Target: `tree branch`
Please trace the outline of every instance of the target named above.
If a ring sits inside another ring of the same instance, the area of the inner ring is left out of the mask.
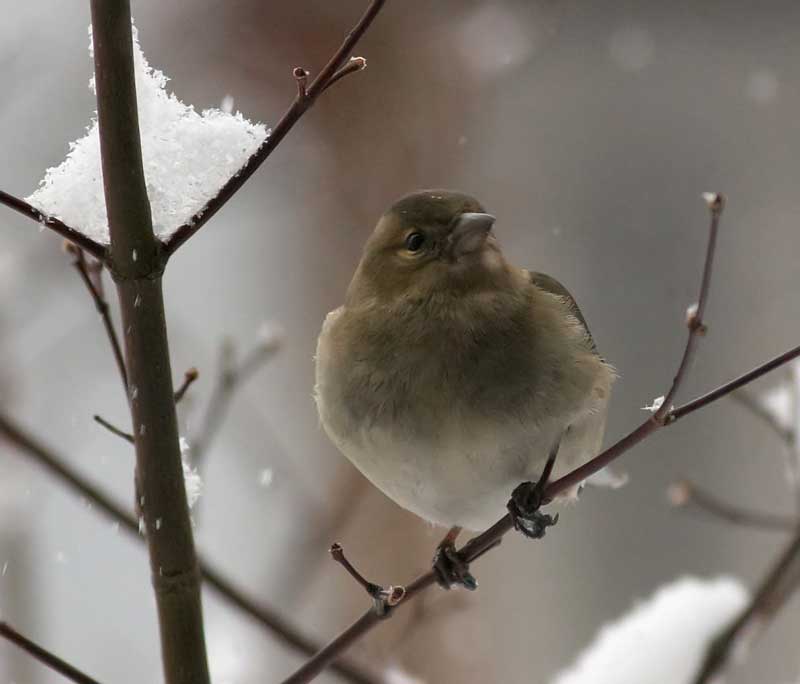
[[[93,416],[94,421],[116,436],[121,438],[131,444],[135,444],[135,440],[133,435],[124,431],[103,418],[102,416],[98,415]]]
[[[0,190],[0,203],[5,205],[26,217],[53,231],[102,262],[108,255],[107,247],[93,240],[76,229],[66,224],[54,217],[47,216],[27,202]]]
[[[96,285],[91,278],[88,266],[84,257],[83,250],[67,242],[67,250],[73,257],[73,265],[76,269],[90,294],[97,310],[100,314],[107,334],[122,382],[127,396],[128,384],[127,373],[121,348],[117,334],[110,315],[110,309],[102,291]]]
[[[220,349],[217,377],[201,425],[200,433],[191,441],[194,464],[199,467],[205,459],[208,449],[224,420],[236,391],[244,382],[252,377],[263,364],[273,356],[279,347],[278,337],[265,336],[239,363],[235,358],[235,349],[232,342],[225,340]]]
[[[727,664],[734,649],[744,636],[751,636],[751,628],[759,626],[780,609],[797,588],[797,580],[800,576],[800,529],[784,549],[773,566],[762,581],[750,602],[737,619],[712,642],[707,651],[703,662],[692,684],[710,684],[722,671]]]
[[[671,423],[691,413],[708,405],[763,376],[775,369],[788,363],[800,356],[800,344],[726,383],[670,411],[669,422]]]
[[[744,509],[722,500],[688,480],[683,480],[670,486],[668,494],[671,502],[677,508],[693,506],[702,511],[724,521],[738,525],[758,529],[770,531],[792,532],[800,527],[800,519],[788,516]]]
[[[305,83],[308,74],[303,69],[297,69],[293,72],[298,85],[298,92],[292,104],[261,146],[240,170],[220,190],[216,197],[211,200],[185,224],[177,229],[164,243],[166,257],[170,256],[226,204],[270,155],[309,108],[326,89],[346,75],[363,69],[366,63],[361,57],[344,64],[358,42],[381,10],[387,0],[371,0],[368,8],[323,69],[307,89]],[[300,71],[307,75],[300,77],[302,81],[297,78]]]
[[[165,261],[162,244],[154,235],[142,161],[132,49],[130,0],[91,0],[96,90],[103,181],[110,235],[110,267],[114,273],[123,323],[131,414],[136,453],[136,492],[141,504],[160,630],[162,663],[166,684],[209,684],[201,601],[199,572],[184,482],[172,380],[161,279]]]
[[[672,408],[671,403],[687,373],[694,353],[697,338],[706,331],[703,317],[708,295],[720,215],[725,202],[721,195],[704,194],[710,213],[709,236],[698,302],[687,311],[688,337],[677,373],[664,400],[649,419],[592,460],[561,478],[550,483],[544,490],[545,501],[550,500],[557,494],[584,481],[661,428],[669,426],[681,418],[800,355],[800,346],[783,354],[729,383],[677,409]],[[384,619],[391,616],[395,610],[382,605],[380,609],[371,608],[283,682],[283,684],[305,684],[313,680],[320,672]],[[464,562],[470,563],[498,544],[502,538],[513,526],[510,516],[505,515],[486,531],[468,541],[457,553]],[[396,607],[402,606],[436,582],[436,574],[429,570],[406,586],[403,598]]]
[[[775,416],[755,397],[745,390],[741,389],[731,393],[730,397],[738,403],[767,426],[786,445],[790,447],[794,444],[795,438],[793,430],[787,429],[780,425]]]
[[[100,512],[116,523],[133,538],[142,543],[146,542],[139,532],[138,520],[99,488],[91,483],[67,465],[68,460],[55,453],[4,414],[0,413],[0,434],[22,453],[44,468],[79,496],[93,503],[92,510]],[[321,647],[288,622],[274,609],[261,605],[206,560],[199,558],[199,568],[206,585],[217,591],[224,600],[267,629],[283,644],[308,656],[312,655]],[[365,670],[346,661],[332,665],[331,670],[354,684],[376,684],[378,680]]]
[[[0,636],[8,640],[32,656],[37,660],[77,684],[99,684],[97,681],[60,658],[27,638],[15,630],[4,621],[0,621]]]
[[[177,405],[182,400],[192,383],[198,379],[199,373],[197,369],[191,366],[185,373],[183,382],[174,393],[174,400]]]

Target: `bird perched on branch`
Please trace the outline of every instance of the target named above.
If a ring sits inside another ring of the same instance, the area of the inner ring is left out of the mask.
[[[432,522],[453,527],[447,542],[451,548],[458,528],[483,529],[494,523],[508,508],[518,530],[537,538],[555,520],[539,511],[541,488],[534,483],[557,453],[554,474],[566,473],[600,452],[614,370],[599,356],[580,310],[567,290],[552,277],[518,268],[506,261],[492,229],[495,220],[473,197],[446,190],[423,190],[399,199],[380,219],[367,242],[342,306],[326,316],[317,347],[315,396],[322,425],[333,442],[371,482],[401,506]]]

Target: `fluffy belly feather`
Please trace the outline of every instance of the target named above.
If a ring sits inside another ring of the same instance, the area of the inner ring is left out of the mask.
[[[523,481],[538,479],[550,450],[563,431],[563,426],[552,424],[532,429],[517,425],[478,429],[474,426],[450,426],[441,440],[434,444],[401,436],[381,428],[365,429],[356,439],[346,439],[330,434],[338,447],[370,481],[398,504],[429,521],[446,526],[458,525],[474,530],[482,530],[495,522],[504,514],[512,490]],[[557,477],[587,458],[582,444],[578,443],[567,433],[562,440],[555,472]]]

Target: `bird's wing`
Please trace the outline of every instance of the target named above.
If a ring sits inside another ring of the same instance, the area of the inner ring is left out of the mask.
[[[575,300],[566,288],[556,279],[546,274],[537,272],[529,271],[532,284],[545,291],[563,298],[571,310],[573,314],[583,326],[590,342],[593,351],[598,354],[597,349],[585,319]]]
[[[570,440],[586,440],[590,442],[589,451],[594,454],[599,453],[602,445],[607,409],[603,409],[585,418],[579,423],[568,426],[567,431]],[[535,272],[530,272],[531,282],[540,289],[563,298],[571,310],[573,314],[584,327],[593,352],[601,359],[584,317],[573,297],[565,287],[556,279],[546,274]],[[611,466],[606,467],[588,478],[588,482],[595,485],[617,488],[623,486],[627,481],[627,474],[619,472]]]

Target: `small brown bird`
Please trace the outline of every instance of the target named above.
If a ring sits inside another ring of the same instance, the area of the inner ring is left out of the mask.
[[[614,370],[599,356],[583,316],[567,290],[552,277],[512,266],[505,260],[492,229],[495,220],[473,197],[446,190],[423,190],[399,199],[378,221],[346,294],[344,305],[327,315],[317,346],[315,395],[322,425],[334,443],[371,482],[401,506],[434,523],[480,530],[492,524],[505,512],[511,492],[522,482],[538,479],[549,456],[558,452],[554,475],[565,473],[595,456],[600,451]],[[540,514],[520,526],[529,536],[541,536],[552,518]]]

